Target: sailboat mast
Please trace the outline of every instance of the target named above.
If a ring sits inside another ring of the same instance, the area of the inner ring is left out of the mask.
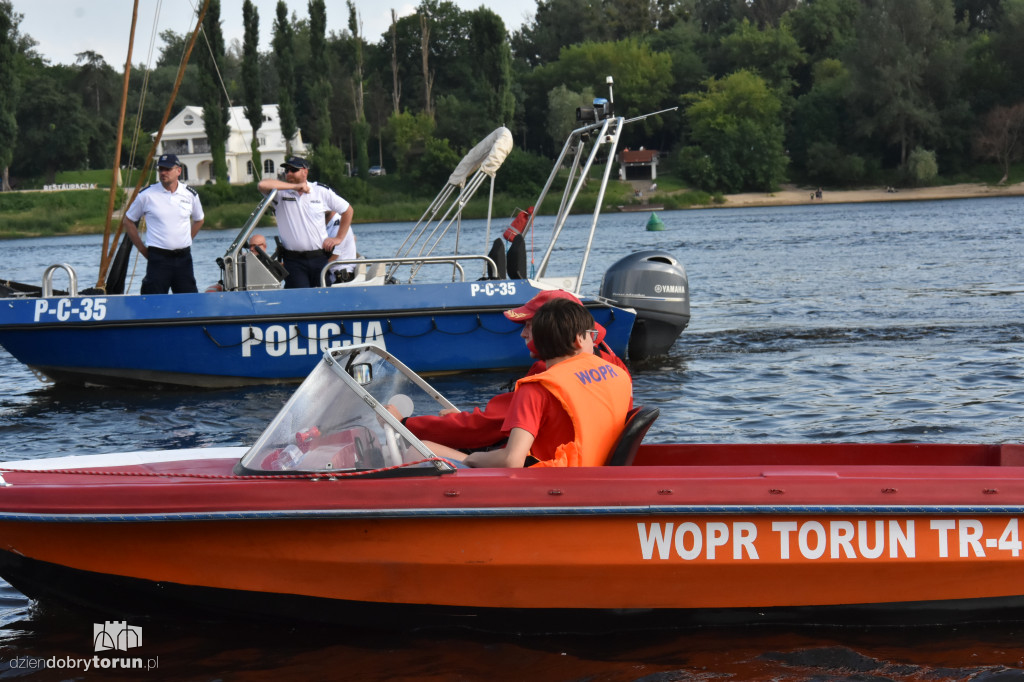
[[[111,184],[106,215],[102,254],[98,278],[96,286],[103,287],[105,282],[107,269],[109,265],[108,248],[113,210],[120,178],[120,160],[129,83],[132,57],[138,13],[139,0],[134,1],[129,43],[124,72],[121,105],[118,122]]]
[[[156,135],[144,163],[139,179],[127,204],[126,209],[135,200],[146,180],[155,152],[159,145],[163,131],[171,112],[188,64],[190,56],[202,26],[209,4],[209,0],[205,0],[198,16],[196,26],[191,36],[180,64],[172,92]],[[102,277],[106,272],[105,264],[109,263],[122,232],[121,222],[119,220],[113,244],[109,244],[105,238],[101,269]]]

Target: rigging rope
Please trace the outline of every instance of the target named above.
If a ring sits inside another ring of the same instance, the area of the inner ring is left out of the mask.
[[[131,170],[134,169],[141,133],[142,117],[148,92],[148,87],[156,41],[159,16],[162,6],[162,0],[158,0],[155,10],[149,45],[146,60],[138,106],[136,111],[135,126],[131,140],[128,164],[128,170],[127,180],[123,182],[123,186],[131,186],[134,181],[131,175]],[[122,216],[130,196],[126,191],[121,208]]]
[[[125,179],[122,183],[122,187],[131,187],[136,180],[132,176],[132,170],[134,169],[142,133],[142,118],[148,93],[149,78],[152,72],[153,57],[155,50],[159,17],[162,7],[162,0],[158,0],[156,4],[143,76],[138,106],[135,117],[135,125],[131,138],[128,160],[128,171]],[[135,249],[134,260],[131,275],[126,279],[124,291],[128,291],[133,283],[141,253]],[[132,195],[126,191],[123,196],[120,213],[122,221]],[[145,222],[140,220],[140,229],[145,230]]]

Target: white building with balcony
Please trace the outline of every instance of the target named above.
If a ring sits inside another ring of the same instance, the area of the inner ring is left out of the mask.
[[[230,184],[245,184],[266,177],[275,177],[286,157],[286,141],[282,135],[277,104],[267,104],[262,106],[263,122],[258,132],[262,166],[258,174],[253,171],[251,147],[252,128],[245,116],[243,107],[229,107],[229,134],[226,146],[226,159],[228,176]],[[209,143],[203,126],[202,107],[187,106],[166,124],[157,155],[172,153],[177,155],[182,165],[182,179],[193,185],[202,184],[213,181],[212,160]],[[306,155],[306,147],[302,141],[300,130],[292,141],[293,154]]]

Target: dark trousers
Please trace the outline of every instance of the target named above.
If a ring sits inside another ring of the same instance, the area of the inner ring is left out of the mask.
[[[193,264],[190,248],[175,250],[168,250],[150,246],[148,250],[148,258],[146,274],[141,285],[141,294],[165,294],[169,291],[176,293],[197,293],[198,291],[193,269]]]
[[[321,272],[328,262],[329,257],[327,253],[322,251],[300,252],[285,251],[283,255],[283,263],[288,273],[284,283],[286,288],[296,288],[317,287],[321,286]]]

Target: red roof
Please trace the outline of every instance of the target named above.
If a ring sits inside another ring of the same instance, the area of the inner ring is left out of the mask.
[[[620,162],[623,163],[651,163],[659,153],[655,150],[638,150],[634,151],[628,150],[621,151]]]

